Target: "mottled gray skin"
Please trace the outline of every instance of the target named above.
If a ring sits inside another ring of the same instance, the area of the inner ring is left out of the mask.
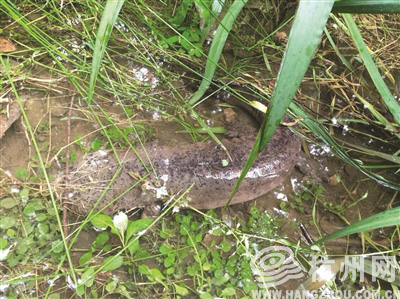
[[[224,150],[217,146],[213,142],[192,144],[174,147],[158,146],[153,143],[146,145],[146,151],[155,168],[159,184],[153,174],[147,177],[146,183],[142,182],[113,203],[105,210],[106,214],[119,210],[150,206],[163,199],[168,199],[168,196],[159,196],[167,192],[179,195],[193,183],[195,184],[187,195],[192,199],[189,204],[198,209],[212,209],[224,206],[236,183],[241,171],[250,152],[256,136],[252,134],[244,137],[229,139],[221,139],[232,157],[230,162]],[[285,127],[280,126],[266,148],[260,155],[252,168],[247,175],[230,204],[234,204],[252,200],[268,192],[280,184],[289,174],[296,162],[300,149],[300,138]],[[74,192],[69,196],[73,211],[82,214],[87,214],[98,200],[118,168],[118,162],[112,152],[98,152],[87,155],[82,161],[75,163],[74,170],[70,177],[70,186],[74,188]],[[122,165],[121,170],[98,206],[96,211],[108,204],[137,182],[130,174],[139,172],[142,177],[147,173],[142,164],[132,150],[118,152]],[[145,160],[146,155],[140,150],[139,155]],[[228,160],[228,165],[223,167],[222,160]],[[150,163],[146,164],[151,171]]]

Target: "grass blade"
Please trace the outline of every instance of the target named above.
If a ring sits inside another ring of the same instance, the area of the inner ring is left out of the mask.
[[[343,17],[349,29],[350,33],[364,63],[378,91],[382,97],[389,110],[392,114],[398,123],[400,124],[400,106],[394,98],[389,89],[386,85],[375,64],[374,63],[369,51],[351,15],[347,14],[344,14]],[[397,1],[399,7],[399,1]]]
[[[0,54],[0,63],[5,71],[5,74],[8,79],[21,111],[22,116],[26,125],[29,136],[32,142],[34,148],[37,155],[40,168],[43,172],[44,177],[46,184],[48,188],[50,197],[59,229],[60,234],[62,239],[60,242],[62,242],[65,249],[65,255],[59,264],[59,270],[63,264],[63,262],[66,258],[71,271],[72,281],[77,285],[78,282],[77,277],[69,250],[68,249],[67,237],[64,233],[62,221],[60,216],[58,212],[58,207],[55,196],[55,193],[52,191],[50,179],[45,166],[37,140],[36,141],[34,130],[30,124],[28,116],[25,110],[22,102],[10,73],[10,66],[9,61],[5,62]]]
[[[385,179],[381,176],[367,170],[358,162],[351,158],[343,148],[337,143],[323,126],[312,119],[299,107],[293,103],[290,103],[290,108],[296,115],[304,119],[300,123],[305,126],[329,146],[335,154],[335,155],[341,159],[346,163],[350,165],[365,175],[374,180],[380,184],[386,187],[396,190],[400,190],[400,185],[396,183],[389,181]]]
[[[189,102],[189,105],[192,106],[197,103],[204,94],[208,89],[215,72],[215,70],[218,64],[225,42],[237,16],[247,2],[247,0],[236,0],[229,9],[218,27],[218,28],[212,42],[209,53],[203,78],[200,86]]]
[[[90,82],[87,101],[90,103],[93,96],[94,92],[95,85],[99,71],[101,62],[103,58],[105,51],[107,45],[113,28],[116,20],[124,2],[124,0],[109,0],[106,4],[99,27],[96,40],[93,56],[92,69],[91,68]]]
[[[371,230],[385,227],[392,226],[400,225],[400,207],[397,207],[390,210],[379,213],[365,219],[359,221],[334,233],[327,236],[315,242],[314,244],[322,243],[333,239],[338,238],[352,234]]]

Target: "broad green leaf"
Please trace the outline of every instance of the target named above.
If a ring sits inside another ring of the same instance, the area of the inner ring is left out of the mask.
[[[85,271],[82,275],[80,284],[85,285],[87,287],[91,287],[93,285],[94,279],[94,268],[89,268],[89,269]]]
[[[64,248],[64,246],[63,242],[62,242],[58,240],[52,242],[52,248],[53,252],[58,253],[62,252]]]
[[[229,274],[227,273],[224,274],[219,276],[215,275],[217,276],[212,280],[214,284],[217,284],[215,285],[220,286],[226,283],[230,278]]]
[[[7,236],[11,238],[14,238],[15,236],[15,231],[12,229],[8,229],[7,232]]]
[[[85,289],[84,285],[78,285],[76,290],[76,294],[79,296],[81,296],[85,293]]]
[[[36,211],[44,209],[44,207],[41,203],[37,201],[33,201],[33,202],[28,203],[24,209],[24,214],[29,217],[33,215]]]
[[[59,293],[53,293],[49,295],[48,298],[49,299],[60,299],[61,298]]]
[[[159,247],[161,248],[159,249],[162,254],[167,254],[173,251],[173,250],[170,246],[163,244]]]
[[[106,285],[106,290],[110,293],[114,293],[114,292],[116,289],[118,285],[118,281],[116,280],[114,280],[112,281]]]
[[[177,294],[183,296],[187,296],[189,293],[188,289],[182,284],[183,285],[180,285],[174,284],[175,290]]]
[[[200,299],[210,299],[215,298],[208,292],[204,292],[206,293],[202,293],[200,296]]]
[[[336,232],[325,237],[315,242],[314,244],[322,243],[333,239],[338,238],[352,234],[390,226],[400,226],[400,207],[397,207],[390,210],[379,213],[357,222]]]
[[[29,175],[29,173],[27,169],[25,168],[19,168],[16,170],[15,177],[18,179],[22,181],[26,181],[28,179]]]
[[[8,243],[7,239],[1,238],[0,239],[0,250],[3,250],[8,247]]]
[[[95,242],[96,246],[102,246],[109,240],[109,236],[108,232],[104,231],[106,232],[103,232],[97,236]]]
[[[11,227],[16,223],[16,219],[13,217],[10,216],[0,217],[0,229],[6,230],[7,229]]]
[[[27,203],[29,198],[29,190],[31,189],[25,188],[20,191],[20,196],[22,203]]]
[[[46,220],[47,217],[45,213],[38,213],[36,216],[36,220],[39,222],[41,222],[45,220]]]
[[[183,23],[186,17],[186,15],[189,9],[193,2],[193,0],[184,0],[178,8],[176,9],[174,17],[170,19],[170,21],[172,24],[172,25],[177,27]]]
[[[164,260],[164,266],[167,268],[171,267],[174,264],[176,256],[175,254],[169,254]]]
[[[234,296],[236,293],[235,289],[232,287],[228,287],[226,288],[222,291],[221,296],[224,298],[232,296]]]
[[[113,225],[112,218],[108,215],[102,214],[98,214],[94,216],[90,221],[94,227],[101,229],[104,229],[108,227],[113,227]]]
[[[165,279],[164,275],[156,268],[154,268],[149,271],[151,271],[151,275],[155,281],[160,282]]]
[[[10,197],[8,198],[6,198],[0,201],[0,207],[7,209],[10,209],[17,205],[19,203],[16,200]]]
[[[356,14],[354,13],[375,14],[391,14],[400,13],[400,7],[399,0],[336,0],[331,12],[338,13],[351,13]]]
[[[88,252],[84,254],[79,258],[79,265],[81,266],[85,264],[89,261],[91,260],[92,256],[92,252]]]
[[[202,266],[203,270],[205,271],[209,271],[211,269],[211,265],[207,260]]]
[[[224,252],[229,252],[231,248],[231,244],[224,238],[221,243],[220,246],[221,244],[221,250]]]
[[[100,150],[102,143],[102,141],[98,139],[94,140],[90,145],[90,147],[92,151],[96,151]]]
[[[49,226],[46,224],[40,223],[37,228],[37,229],[40,233],[41,234],[47,234],[49,231]]]
[[[147,265],[141,264],[143,265],[139,265],[138,269],[139,273],[146,275],[149,275],[151,273],[150,269]]]
[[[149,218],[143,218],[129,223],[127,228],[125,238],[127,241],[135,234],[148,228],[153,221],[153,219]]]
[[[104,271],[111,271],[117,269],[122,266],[123,262],[123,256],[117,255],[119,256],[111,256],[107,258],[104,262],[104,267],[101,269]]]
[[[137,238],[136,240],[129,242],[128,246],[127,247],[128,250],[131,256],[133,256],[133,255],[139,248],[139,241]]]

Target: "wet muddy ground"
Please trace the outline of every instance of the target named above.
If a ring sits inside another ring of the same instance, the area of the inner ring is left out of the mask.
[[[345,225],[340,218],[331,213],[335,206],[347,207],[361,198],[363,203],[346,211],[345,217],[350,223],[383,210],[398,199],[395,193],[376,184],[333,156],[328,147],[308,142],[303,137],[303,151],[298,157],[298,162],[290,175],[281,186],[255,200],[253,204],[269,213],[278,213],[289,222],[304,222],[316,240],[319,236],[312,223],[311,210],[315,197],[309,200],[299,199],[299,194],[304,193],[304,186],[310,187],[321,186],[323,191],[319,198],[319,228],[322,235],[334,232]],[[70,114],[70,137],[73,142],[78,136],[82,138],[80,142],[82,147],[89,148],[94,140],[101,140],[102,144],[101,149],[107,149],[106,140],[94,118],[84,105],[82,100],[73,95],[64,95],[66,91],[53,86],[54,93],[46,93],[36,90],[21,90],[20,95],[28,119],[38,141],[42,156],[50,168],[50,173],[54,175],[65,171],[65,165],[62,161],[67,145],[68,119]],[[140,105],[128,106],[131,110],[130,121],[134,124],[147,126],[142,136],[142,141],[156,140],[160,145],[175,146],[179,144],[188,144],[193,142],[189,134],[176,133],[184,128],[169,116],[162,116],[163,106],[158,112]],[[20,117],[6,133],[1,142],[1,169],[13,175],[18,168],[27,168],[35,175],[37,160],[24,123]],[[224,98],[222,90],[196,109],[206,118],[209,126],[224,126],[224,112],[227,108],[221,107],[218,98]],[[117,103],[101,101],[98,103],[122,130],[130,126],[128,118]],[[168,92],[157,86],[157,78],[144,66],[135,66],[137,79],[154,83],[154,94],[164,101],[168,101]],[[342,253],[349,251],[354,253],[361,252],[360,244],[353,247],[339,240],[333,246]],[[229,211],[234,215],[245,215],[250,203],[231,206]],[[180,91],[183,97],[191,93],[190,86],[183,81],[175,83],[181,86]],[[76,143],[69,146],[78,160],[85,155]],[[302,238],[297,227],[291,227],[290,237],[295,241]],[[336,134],[345,139],[346,131],[339,127]],[[249,117],[244,114],[239,114],[239,120],[250,122]],[[177,118],[185,118],[191,122],[187,115],[172,113]],[[282,203],[291,208],[284,212],[280,209]],[[135,143],[135,134],[130,134],[129,138]],[[299,134],[304,133],[301,128],[297,127]],[[204,134],[197,139],[206,138]],[[316,93],[312,88],[309,93]],[[100,110],[93,108],[101,115]]]

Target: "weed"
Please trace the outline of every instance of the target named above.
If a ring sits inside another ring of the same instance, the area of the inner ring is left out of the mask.
[[[169,20],[171,24],[179,33],[163,40],[161,44],[163,48],[178,46],[178,51],[186,51],[190,56],[202,57],[202,45],[211,28],[215,21],[215,14],[220,13],[220,6],[210,5],[205,1],[193,0],[188,1],[183,1],[181,5],[176,9],[174,17]],[[182,26],[185,20],[191,20],[187,26]],[[194,4],[196,6],[196,10],[194,11],[190,9]],[[186,16],[190,13],[190,17]]]
[[[305,211],[305,203],[312,203],[316,201],[316,200],[320,200],[320,197],[323,197],[323,188],[324,187],[315,185],[312,181],[306,181],[301,191],[298,191],[295,198],[289,202],[290,207],[296,209],[298,212],[303,214]]]
[[[7,212],[7,216],[2,217],[0,224],[0,233],[3,237],[1,242],[2,260],[11,268],[42,263],[46,260],[50,262],[57,263],[64,249],[62,244],[59,240],[59,230],[56,224],[54,211],[49,202],[38,193],[33,193],[31,189],[26,188],[18,189],[12,186],[13,190],[9,197],[4,198],[0,202],[0,209]],[[26,267],[25,272],[30,271]]]
[[[134,128],[129,127],[122,129],[117,128],[111,126],[106,129],[109,140],[105,145],[106,149],[111,148],[110,143],[117,145],[122,148],[125,148],[129,146],[129,143],[136,144],[140,139],[143,143],[154,137],[154,132],[153,128],[146,124],[142,123],[137,123]],[[91,144],[91,148],[97,148],[99,145],[98,141],[96,144]]]
[[[190,211],[183,214],[177,214],[173,217],[164,218],[154,229],[148,230],[149,225],[154,221],[150,219],[127,220],[122,229],[117,228],[116,220],[107,215],[100,214],[91,219],[91,224],[98,229],[107,229],[98,235],[88,251],[80,257],[79,264],[84,267],[86,275],[92,277],[94,272],[86,273],[93,270],[93,257],[102,251],[111,253],[116,245],[111,244],[111,235],[117,235],[122,245],[126,247],[125,255],[118,260],[114,260],[112,269],[117,269],[123,265],[130,274],[142,274],[136,277],[144,282],[161,284],[164,288],[181,295],[187,295],[192,292],[191,287],[181,282],[190,278],[196,282],[196,288],[201,290],[201,298],[205,298],[233,296],[238,293],[249,294],[258,287],[252,279],[252,270],[250,266],[250,258],[246,253],[249,249],[238,241],[242,232],[229,229],[226,225],[215,218],[216,214],[211,210],[202,218]],[[275,222],[274,229],[271,225],[274,217],[262,214],[254,205],[251,209],[252,216],[247,223],[242,223],[243,230],[249,233],[255,233],[266,223],[270,224],[270,231],[276,232],[282,221]],[[114,278],[107,283],[107,289],[112,293],[116,293],[123,289],[126,298],[132,289],[127,282],[118,281]],[[88,291],[92,284],[93,280],[89,279],[82,283]],[[166,241],[155,243],[151,241],[158,238]],[[274,237],[265,230],[264,237]],[[229,233],[233,233],[233,237],[229,237]],[[139,292],[147,293],[144,289]],[[108,259],[113,258],[112,254]],[[107,263],[106,259],[103,266]]]
[[[81,136],[75,136],[75,144],[77,144],[82,152],[85,153],[99,151],[102,146],[103,143],[102,140],[98,139],[93,140],[89,145],[86,145],[86,144]]]

